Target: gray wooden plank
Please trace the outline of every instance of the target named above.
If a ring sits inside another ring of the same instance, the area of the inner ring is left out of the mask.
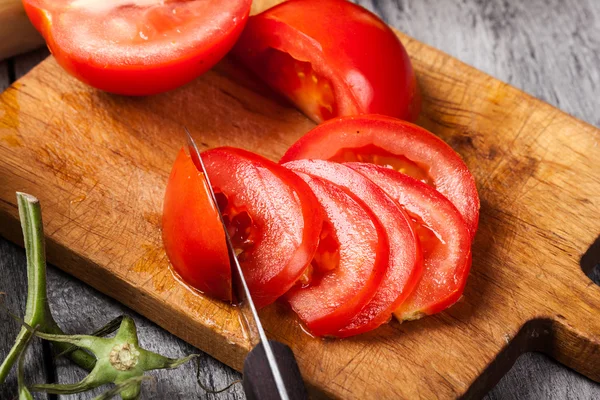
[[[9,70],[9,66],[7,61],[0,61],[0,92],[4,91],[9,85],[10,87]]]
[[[26,262],[24,250],[2,239],[0,243],[0,291],[6,293],[5,303],[9,310],[18,315],[23,316],[25,308],[27,280],[26,271]],[[41,383],[48,382],[43,360],[40,356],[43,352],[40,340],[33,340],[30,345],[27,355],[25,367],[25,378],[27,383]],[[4,310],[0,310],[0,360],[3,360],[11,347],[20,328],[19,324],[7,314]],[[0,385],[0,399],[11,399],[17,396],[17,387],[15,366],[4,385]]]
[[[17,79],[21,77],[31,70],[34,67],[50,55],[50,53],[46,47],[44,47],[21,55],[13,58],[15,76]]]
[[[600,86],[600,14],[600,2],[596,0],[539,0],[517,1],[495,0],[358,0],[357,2],[382,16],[387,23],[423,42],[433,46],[497,78],[521,89],[589,123],[600,126],[600,97],[598,93]]]
[[[520,357],[515,365],[485,398],[487,400],[527,400],[550,399],[575,399],[588,400],[600,398],[600,385],[570,370],[544,355],[537,353],[529,353]]]

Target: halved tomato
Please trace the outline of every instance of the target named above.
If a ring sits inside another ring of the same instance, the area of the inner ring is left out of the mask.
[[[202,157],[218,200],[219,207],[222,212],[250,290],[257,307],[263,307],[273,302],[292,287],[310,264],[317,248],[323,220],[322,210],[317,199],[305,182],[291,171],[263,157],[244,150],[224,147],[203,152]]]
[[[341,162],[366,162],[388,166],[413,177],[432,186],[449,199],[461,213],[467,223],[472,239],[477,231],[480,204],[474,178],[461,158],[448,144],[425,129],[404,121],[379,115],[366,115],[362,116],[338,118],[319,125],[292,145],[281,159],[280,163],[301,159],[320,159]]]
[[[462,294],[466,283],[471,264],[470,233],[460,213],[452,203],[433,188],[406,175],[389,168],[365,163],[346,163],[345,165],[359,172],[374,182],[403,207],[413,220],[416,232],[420,240],[423,254],[424,274],[416,288],[409,297],[393,314],[400,320],[412,320],[444,310],[456,302]]]
[[[301,281],[284,296],[312,334],[321,336],[333,334],[348,325],[353,317],[372,299],[383,278],[388,267],[389,247],[386,232],[371,210],[366,207],[362,202],[330,182],[316,177],[298,173],[308,184],[324,209],[324,223],[319,245],[311,266]]]
[[[189,156],[181,149],[173,166],[166,190],[162,221],[162,233],[165,250],[175,272],[186,282],[209,296],[226,301],[232,301],[232,287],[231,272],[224,231],[204,177],[198,170]]]
[[[389,245],[389,255],[388,268],[381,284],[368,304],[355,315],[347,326],[334,333],[333,336],[346,337],[369,331],[376,328],[390,319],[393,311],[410,295],[421,277],[423,265],[420,245],[407,214],[400,207],[396,202],[386,195],[381,188],[359,173],[341,164],[320,160],[299,160],[284,164],[285,167],[295,171],[324,179],[336,185],[362,201],[375,215],[377,219],[385,229]]]
[[[185,84],[209,69],[227,53],[237,40],[247,21],[252,0],[191,0],[187,1],[161,0],[23,0],[26,12],[34,25],[44,37],[50,50],[60,65],[75,77],[92,86],[109,92],[128,95],[146,95],[166,91]]]
[[[421,101],[413,68],[405,49],[393,31],[377,16],[365,9],[346,0],[289,0],[250,18],[247,26],[233,51],[235,56],[272,87],[286,96],[311,119],[318,122],[338,116],[371,113],[378,113],[414,121],[419,114]]]

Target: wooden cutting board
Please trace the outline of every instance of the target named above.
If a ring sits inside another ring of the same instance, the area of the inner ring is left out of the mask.
[[[439,135],[461,154],[477,179],[482,204],[480,229],[473,246],[473,269],[463,297],[454,307],[436,316],[404,324],[394,322],[368,334],[344,340],[320,340],[305,335],[291,312],[279,303],[260,312],[269,335],[293,347],[305,379],[315,397],[327,396],[350,399],[479,396],[492,387],[522,352],[541,350],[596,381],[600,381],[600,289],[583,274],[579,261],[600,234],[599,130],[405,35],[398,34],[412,56],[424,97],[424,109],[419,124]],[[182,338],[238,370],[249,347],[241,329],[236,309],[192,292],[172,276],[161,242],[160,221],[165,184],[177,151],[184,144],[183,125],[189,127],[203,148],[227,145],[242,147],[277,160],[287,147],[314,125],[301,114],[227,59],[193,83],[167,94],[142,98],[116,96],[94,90],[72,79],[50,57],[0,96],[0,235],[21,243],[15,192],[24,190],[41,198],[50,262],[127,305]],[[583,258],[586,268],[592,268],[600,257],[600,240]],[[255,1],[258,10],[277,1]]]

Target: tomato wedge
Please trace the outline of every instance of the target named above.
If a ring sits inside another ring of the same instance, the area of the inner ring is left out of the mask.
[[[210,296],[221,300],[232,301],[232,287],[231,272],[225,238],[225,234],[216,209],[211,199],[209,189],[203,174],[198,171],[191,158],[181,149],[174,164],[167,186],[164,204],[162,223],[162,233],[165,250],[175,272],[187,283]]]
[[[324,222],[319,246],[309,272],[285,297],[308,329],[315,337],[333,334],[348,325],[353,317],[372,299],[388,267],[389,251],[387,236],[383,227],[372,212],[362,202],[328,181],[300,173],[297,174],[309,184],[324,210]]]
[[[145,95],[163,92],[185,84],[209,69],[229,51],[240,35],[247,21],[252,0],[193,0],[185,1],[161,0],[23,0],[26,12],[34,25],[44,37],[50,50],[60,65],[75,77],[92,86],[109,92],[128,95]]]
[[[286,96],[310,118],[317,122],[344,115],[377,113],[415,121],[420,111],[421,100],[413,68],[405,49],[393,31],[379,18],[368,10],[344,0],[289,0],[250,18],[248,24],[233,51],[236,57],[270,86]]]
[[[375,214],[377,219],[384,227],[387,235],[389,246],[389,255],[388,268],[381,284],[368,304],[356,315],[352,319],[348,325],[332,335],[340,337],[346,337],[369,331],[376,328],[390,319],[393,311],[405,300],[415,287],[422,275],[422,258],[420,245],[407,214],[374,183],[359,173],[341,164],[320,160],[300,160],[283,164],[286,168],[313,176],[329,181],[360,199]]]
[[[346,165],[366,176],[384,190],[388,195],[399,203],[413,219],[423,252],[424,274],[416,288],[409,297],[393,314],[401,321],[415,319],[442,311],[456,302],[463,292],[471,265],[470,233],[460,213],[453,204],[433,188],[406,175],[389,168],[365,163],[347,163]]]
[[[362,116],[338,118],[319,125],[292,145],[279,162],[283,163],[300,159],[321,159],[339,162],[366,162],[388,166],[411,176],[432,186],[449,199],[460,212],[468,226],[472,238],[474,237],[478,226],[480,204],[474,178],[461,158],[448,144],[425,129],[404,121],[379,115]]]
[[[322,211],[317,199],[308,186],[300,177],[283,167],[263,157],[241,149],[223,147],[202,152],[202,157],[209,175],[234,246],[256,306],[260,308],[272,303],[292,287],[310,264],[317,248],[323,220]]]

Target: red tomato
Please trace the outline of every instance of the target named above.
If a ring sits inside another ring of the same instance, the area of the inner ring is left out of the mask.
[[[346,165],[366,176],[380,187],[403,207],[413,220],[423,253],[424,271],[423,277],[409,297],[393,314],[401,321],[415,319],[442,311],[456,302],[463,292],[471,265],[470,233],[461,215],[451,202],[431,187],[406,175],[385,167],[363,163],[347,163]]]
[[[388,267],[389,251],[387,236],[383,227],[372,212],[359,200],[328,181],[300,173],[297,174],[309,184],[324,210],[324,223],[319,246],[308,273],[305,278],[286,295],[287,300],[313,335],[320,336],[333,334],[348,325],[353,317],[372,299]]]
[[[166,91],[185,84],[209,69],[231,49],[245,26],[252,0],[200,0],[180,1],[144,0],[23,0],[28,15],[33,24],[43,35],[51,52],[62,67],[77,78],[93,87],[110,92],[128,95],[147,95]]]
[[[474,237],[478,226],[480,202],[473,176],[458,154],[445,142],[425,129],[403,121],[378,115],[339,118],[320,125],[298,140],[281,159],[281,163],[299,159],[321,159],[339,162],[366,162],[388,166],[407,174],[432,186],[449,199],[461,213],[467,224],[472,238]]]
[[[173,268],[184,281],[208,295],[222,300],[231,301],[232,293],[231,272],[224,231],[216,209],[211,199],[205,178],[198,170],[188,155],[181,149],[175,162],[166,189],[162,222],[162,232],[165,249]]]
[[[389,255],[388,268],[381,284],[368,304],[356,315],[352,319],[348,325],[335,333],[334,336],[346,337],[369,331],[376,328],[390,319],[392,313],[405,300],[415,287],[422,275],[422,257],[419,242],[413,230],[407,214],[374,183],[359,173],[341,164],[320,160],[299,160],[284,164],[287,168],[332,182],[358,198],[375,214],[377,219],[385,229],[389,245]]]
[[[263,80],[276,90],[284,94],[310,118],[317,122],[338,116],[371,113],[383,114],[414,121],[419,114],[421,102],[414,72],[409,58],[403,46],[392,30],[375,15],[363,8],[344,0],[290,0],[251,18],[239,41],[234,48],[234,54]]]
[[[231,148],[218,148],[203,152],[202,157],[218,200],[250,290],[257,307],[263,307],[273,302],[289,290],[297,281],[309,265],[317,248],[323,220],[322,210],[315,196],[305,182],[295,174],[270,160],[244,150]]]

